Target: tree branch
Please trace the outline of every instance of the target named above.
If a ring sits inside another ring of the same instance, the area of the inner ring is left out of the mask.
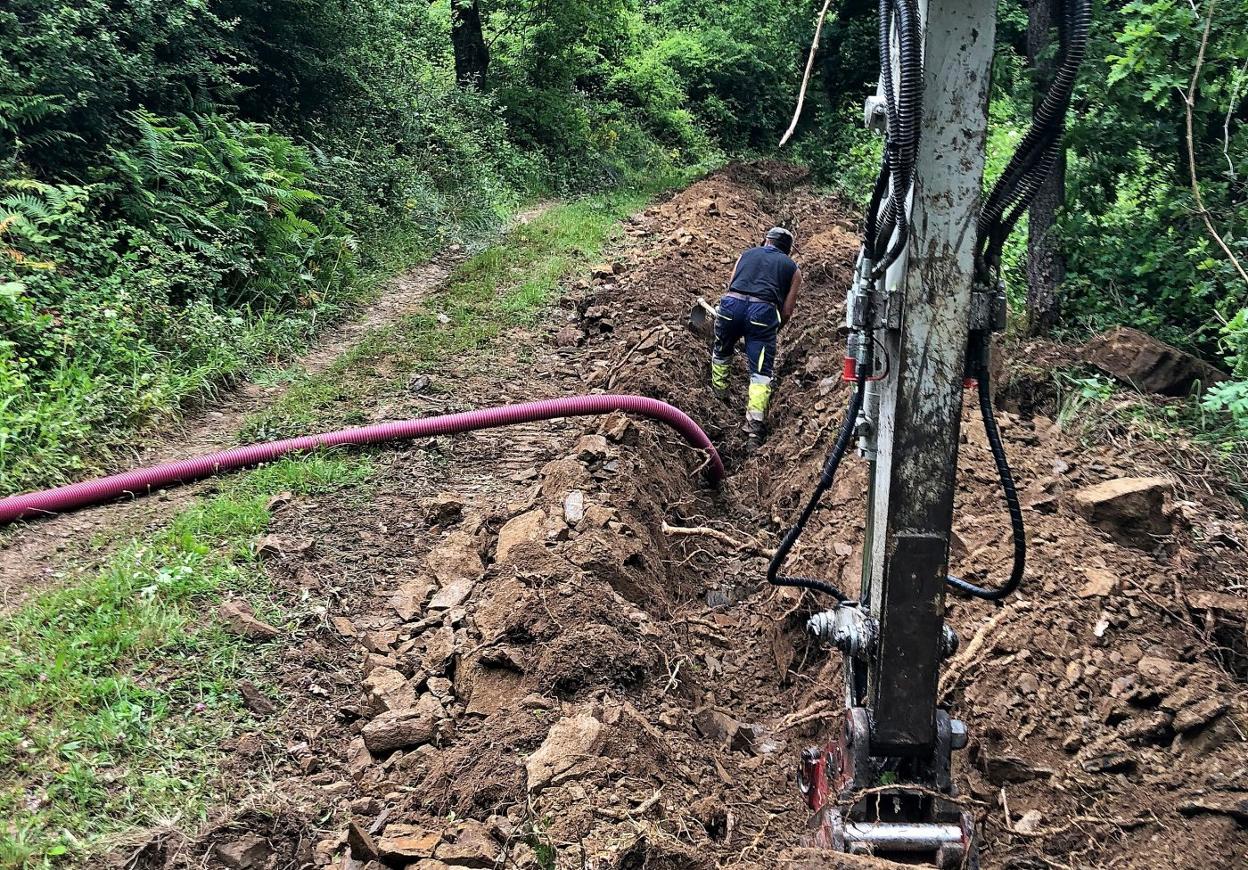
[[[1203,220],[1209,235],[1222,250],[1243,281],[1248,287],[1248,274],[1214,225],[1212,218],[1204,203],[1198,180],[1194,145],[1193,120],[1196,93],[1207,50],[1217,0],[1209,0],[1199,52],[1185,99],[1187,153],[1189,161],[1190,183],[1198,211]]]
[[[830,7],[831,0],[826,0],[819,15],[800,90],[795,112],[790,125],[779,142],[779,148],[783,148],[795,132],[802,111],[820,40],[821,32],[825,19]]]

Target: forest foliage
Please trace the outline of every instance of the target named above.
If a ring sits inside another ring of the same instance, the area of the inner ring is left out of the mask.
[[[305,345],[319,325],[357,304],[376,280],[452,241],[477,239],[525,200],[623,186],[675,167],[772,152],[793,108],[819,2],[808,0],[782,8],[755,0],[337,0],[81,0],[73,4],[10,0],[0,8],[0,435],[0,491],[73,477],[106,445],[258,365]],[[1185,132],[1185,101],[1209,6],[1175,0],[1098,0],[1092,46],[1069,127],[1065,207],[1053,228],[1066,262],[1059,329],[1075,336],[1125,321],[1223,363],[1236,377],[1205,396],[1208,409],[1233,414],[1248,432],[1248,289],[1208,233],[1191,189]],[[861,200],[869,190],[880,146],[861,126],[861,103],[877,76],[875,3],[842,0],[825,30],[807,110],[786,158],[805,161],[826,184]],[[1192,99],[1195,167],[1208,216],[1240,259],[1246,257],[1248,5],[1222,0],[1214,9],[1204,66]],[[1029,117],[1037,75],[1026,41],[1029,6],[1019,0],[1001,0],[988,170],[1000,169]],[[1009,250],[1010,275],[1019,301],[1025,296],[1027,244],[1021,233]]]

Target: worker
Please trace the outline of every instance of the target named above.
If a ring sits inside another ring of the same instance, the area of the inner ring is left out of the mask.
[[[751,450],[761,444],[766,432],[765,421],[772,390],[772,381],[779,329],[792,317],[802,282],[802,273],[793,258],[794,234],[781,226],[767,231],[762,245],[748,249],[739,257],[726,293],[721,298],[716,312],[715,335],[711,363],[711,382],[714,393],[721,399],[727,399],[731,361],[738,342],[743,339],[750,377],[744,430],[748,437]]]

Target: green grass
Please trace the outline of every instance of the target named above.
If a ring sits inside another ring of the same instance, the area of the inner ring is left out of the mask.
[[[1212,412],[1204,408],[1197,397],[1160,401],[1130,390],[1105,376],[1080,369],[1055,371],[1059,422],[1089,445],[1115,443],[1123,436],[1155,442],[1170,468],[1198,488],[1199,480],[1216,471],[1216,484],[1248,505],[1248,442],[1238,424],[1229,414]]]
[[[325,425],[356,425],[368,422],[367,410],[418,374],[444,375],[463,358],[483,352],[489,343],[511,327],[528,323],[556,296],[562,279],[593,261],[618,232],[618,221],[642,207],[658,192],[688,181],[688,174],[661,178],[645,188],[610,193],[558,205],[507,234],[506,241],[475,255],[455,269],[444,289],[427,300],[421,311],[398,323],[373,331],[323,373],[298,380],[280,401],[248,419],[242,435],[250,441],[299,435]],[[443,324],[438,314],[450,319]]]
[[[268,581],[253,546],[269,522],[268,499],[277,492],[312,493],[359,486],[372,474],[369,462],[319,454],[226,479],[219,495],[179,514],[163,532],[125,545],[98,569],[0,619],[0,819],[0,868],[41,868],[99,853],[120,834],[155,825],[194,827],[217,797],[219,744],[249,721],[234,687],[240,677],[262,681],[266,652],[225,632],[208,616],[224,594],[250,596],[259,614],[289,628],[300,615],[266,607]],[[592,263],[618,231],[618,221],[643,206],[657,192],[691,179],[688,175],[660,179],[649,187],[559,204],[461,265],[420,314],[371,333],[320,376],[297,376],[270,368],[265,380],[293,384],[282,400],[249,420],[243,437],[253,439],[307,432],[326,424],[363,423],[384,392],[402,390],[409,377],[419,372],[446,373],[472,355],[489,355],[491,342],[512,327],[532,322],[569,274]]]
[[[146,540],[136,540],[110,557],[103,566],[64,589],[45,594],[0,621],[0,820],[0,868],[36,868],[91,853],[119,832],[160,824],[195,825],[213,799],[219,741],[248,721],[235,689],[236,679],[257,674],[268,652],[223,630],[209,615],[223,594],[253,596],[257,612],[283,626],[299,615],[279,612],[266,603],[267,580],[252,546],[271,518],[266,503],[276,493],[315,494],[364,483],[373,473],[369,460],[319,454],[298,460],[286,460],[225,481],[220,494],[179,514],[166,529]]]

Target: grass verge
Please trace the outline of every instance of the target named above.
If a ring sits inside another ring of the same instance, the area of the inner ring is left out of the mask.
[[[43,595],[0,620],[0,819],[0,868],[41,868],[94,853],[120,832],[150,825],[193,824],[202,819],[215,787],[217,744],[248,719],[235,687],[238,679],[252,677],[260,686],[266,651],[230,633],[206,615],[224,595],[251,597],[257,612],[280,625],[292,625],[299,613],[276,613],[266,601],[267,579],[253,545],[270,520],[269,499],[278,493],[315,494],[364,483],[372,474],[369,460],[320,454],[274,464],[225,481],[218,495],[178,514],[168,527],[148,540],[135,540],[74,586]]]
[[[1106,376],[1083,369],[1065,369],[1053,373],[1057,394],[1058,419],[1066,430],[1073,432],[1087,444],[1112,444],[1125,447],[1136,441],[1149,441],[1166,457],[1166,465],[1195,491],[1223,489],[1248,506],[1248,441],[1230,415],[1213,413],[1203,408],[1198,398],[1165,399],[1130,391]]]
[[[369,421],[368,411],[389,391],[401,388],[411,377],[423,373],[437,374],[465,355],[477,353],[506,329],[529,321],[555,296],[561,281],[575,269],[596,259],[618,230],[618,221],[641,208],[659,192],[690,182],[696,171],[662,177],[641,188],[620,191],[557,205],[509,233],[505,243],[484,250],[458,266],[443,289],[428,300],[421,311],[396,324],[373,331],[322,374],[300,378],[279,401],[248,419],[242,434],[246,440],[262,440],[302,434],[327,425],[359,425]]]
[[[0,868],[40,868],[96,854],[126,831],[161,825],[193,826],[204,818],[216,790],[219,743],[248,721],[235,686],[242,677],[262,683],[265,655],[203,616],[224,594],[251,597],[259,614],[288,627],[299,621],[298,612],[273,613],[265,604],[268,581],[253,546],[269,521],[268,499],[277,492],[315,493],[361,485],[371,473],[369,462],[319,454],[226,479],[219,495],[178,515],[167,529],[147,540],[131,542],[83,580],[34,600],[0,622],[0,815]],[[298,377],[282,401],[251,419],[243,436],[253,439],[308,431],[327,422],[365,422],[364,409],[415,372],[429,371],[487,348],[505,329],[531,320],[554,296],[562,279],[600,254],[622,220],[663,190],[691,180],[695,172],[658,179],[647,187],[559,204],[461,265],[421,314],[373,332],[322,375]]]

